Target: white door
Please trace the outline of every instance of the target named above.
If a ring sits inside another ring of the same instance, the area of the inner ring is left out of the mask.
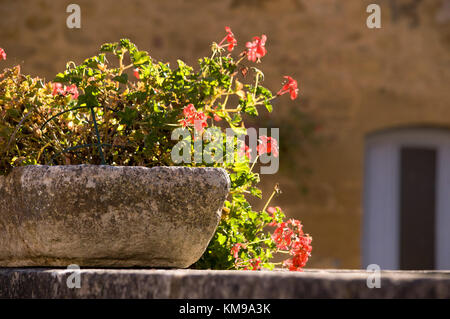
[[[406,150],[418,150],[410,154],[429,154],[428,158],[436,160],[433,168],[424,167],[422,173],[426,171],[436,171],[432,177],[435,184],[432,188],[435,195],[432,201],[433,211],[433,238],[428,238],[433,244],[433,269],[450,269],[450,131],[442,129],[418,128],[416,129],[403,129],[391,130],[373,134],[366,138],[365,161],[363,227],[362,250],[363,267],[372,264],[377,264],[383,269],[401,269],[405,254],[405,248],[408,244],[405,240],[406,228],[410,217],[402,209],[405,205],[404,187],[414,189],[414,185],[405,184],[404,174],[405,168],[404,154],[409,154]],[[418,169],[416,164],[412,169]],[[412,198],[412,203],[418,198]],[[421,173],[419,168],[416,173]]]

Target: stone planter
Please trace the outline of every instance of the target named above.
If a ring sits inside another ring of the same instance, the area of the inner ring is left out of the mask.
[[[71,264],[93,267],[188,267],[201,257],[213,235],[220,220],[222,207],[231,185],[226,170],[215,168],[161,167],[152,168],[82,165],[64,166],[30,166],[14,168],[8,176],[0,176],[0,266],[12,267],[23,266],[59,266],[66,267]]]

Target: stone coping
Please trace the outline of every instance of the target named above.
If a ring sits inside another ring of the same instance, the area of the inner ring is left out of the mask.
[[[75,283],[73,270],[40,268],[0,268],[0,298],[119,298],[196,299],[274,299],[285,298],[289,299],[306,298],[450,298],[450,271],[381,271],[380,288],[367,288],[367,278],[371,274],[363,270],[306,270],[302,272],[274,271],[229,271],[177,269],[172,270],[158,269],[80,269],[80,288],[68,288],[67,283],[68,279]]]

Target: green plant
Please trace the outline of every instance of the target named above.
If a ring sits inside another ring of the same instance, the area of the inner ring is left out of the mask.
[[[246,49],[235,60],[230,53],[238,43],[230,29],[226,27],[227,35],[220,43],[212,43],[212,57],[200,58],[197,70],[179,60],[175,68],[151,58],[147,52],[141,51],[127,39],[102,45],[99,54],[86,60],[79,65],[69,61],[64,72],[58,74],[53,82],[45,83],[42,79],[21,75],[19,66],[6,70],[0,76],[0,173],[5,174],[14,166],[45,164],[52,165],[85,164],[134,165],[146,166],[175,165],[170,152],[178,142],[171,139],[172,129],[184,126],[191,134],[182,141],[193,149],[191,135],[204,140],[205,145],[214,145],[216,149],[226,149],[225,141],[229,140],[224,130],[227,125],[237,134],[246,134],[243,115],[257,116],[259,106],[272,112],[272,100],[287,92],[293,100],[298,95],[297,82],[286,76],[287,82],[276,95],[261,85],[265,76],[259,69],[242,65],[245,58],[252,62],[258,62],[267,52],[265,46],[266,36],[256,37],[246,44]],[[269,202],[278,191],[278,185],[261,212],[253,211],[245,196],[251,195],[261,198],[261,191],[255,186],[259,181],[259,174],[253,172],[248,146],[242,145],[230,155],[238,161],[196,161],[194,149],[191,162],[182,165],[223,167],[230,173],[231,191],[223,209],[222,220],[207,250],[194,267],[220,269],[258,269],[262,266],[271,269],[276,265],[270,261],[276,251],[292,255],[282,264],[292,270],[300,270],[306,263],[311,251],[311,237],[303,233],[301,223],[294,220],[284,221],[285,216],[280,208],[269,207]],[[257,156],[267,153],[278,157],[277,140],[263,136],[258,146]],[[207,126],[219,128],[222,143],[204,133]],[[276,227],[272,235],[266,228],[271,226]]]

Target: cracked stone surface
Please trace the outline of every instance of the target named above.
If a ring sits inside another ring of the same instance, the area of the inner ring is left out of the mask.
[[[159,167],[152,168],[84,165],[62,166],[30,166],[14,168],[9,175],[0,177],[0,267],[45,266],[67,266],[71,264],[93,267],[188,267],[200,258],[212,237],[220,220],[222,207],[230,186],[229,177],[225,170],[217,168]]]
[[[368,276],[374,274],[361,270],[306,270],[302,272],[274,271],[228,271],[200,270],[124,269],[83,269],[76,271],[64,269],[16,269],[0,269],[0,298],[129,298],[182,299],[238,299],[325,298],[450,298],[450,271],[381,271],[380,276],[380,288],[369,288],[367,284]],[[79,274],[81,288],[69,288],[66,282],[75,283],[74,274]]]

